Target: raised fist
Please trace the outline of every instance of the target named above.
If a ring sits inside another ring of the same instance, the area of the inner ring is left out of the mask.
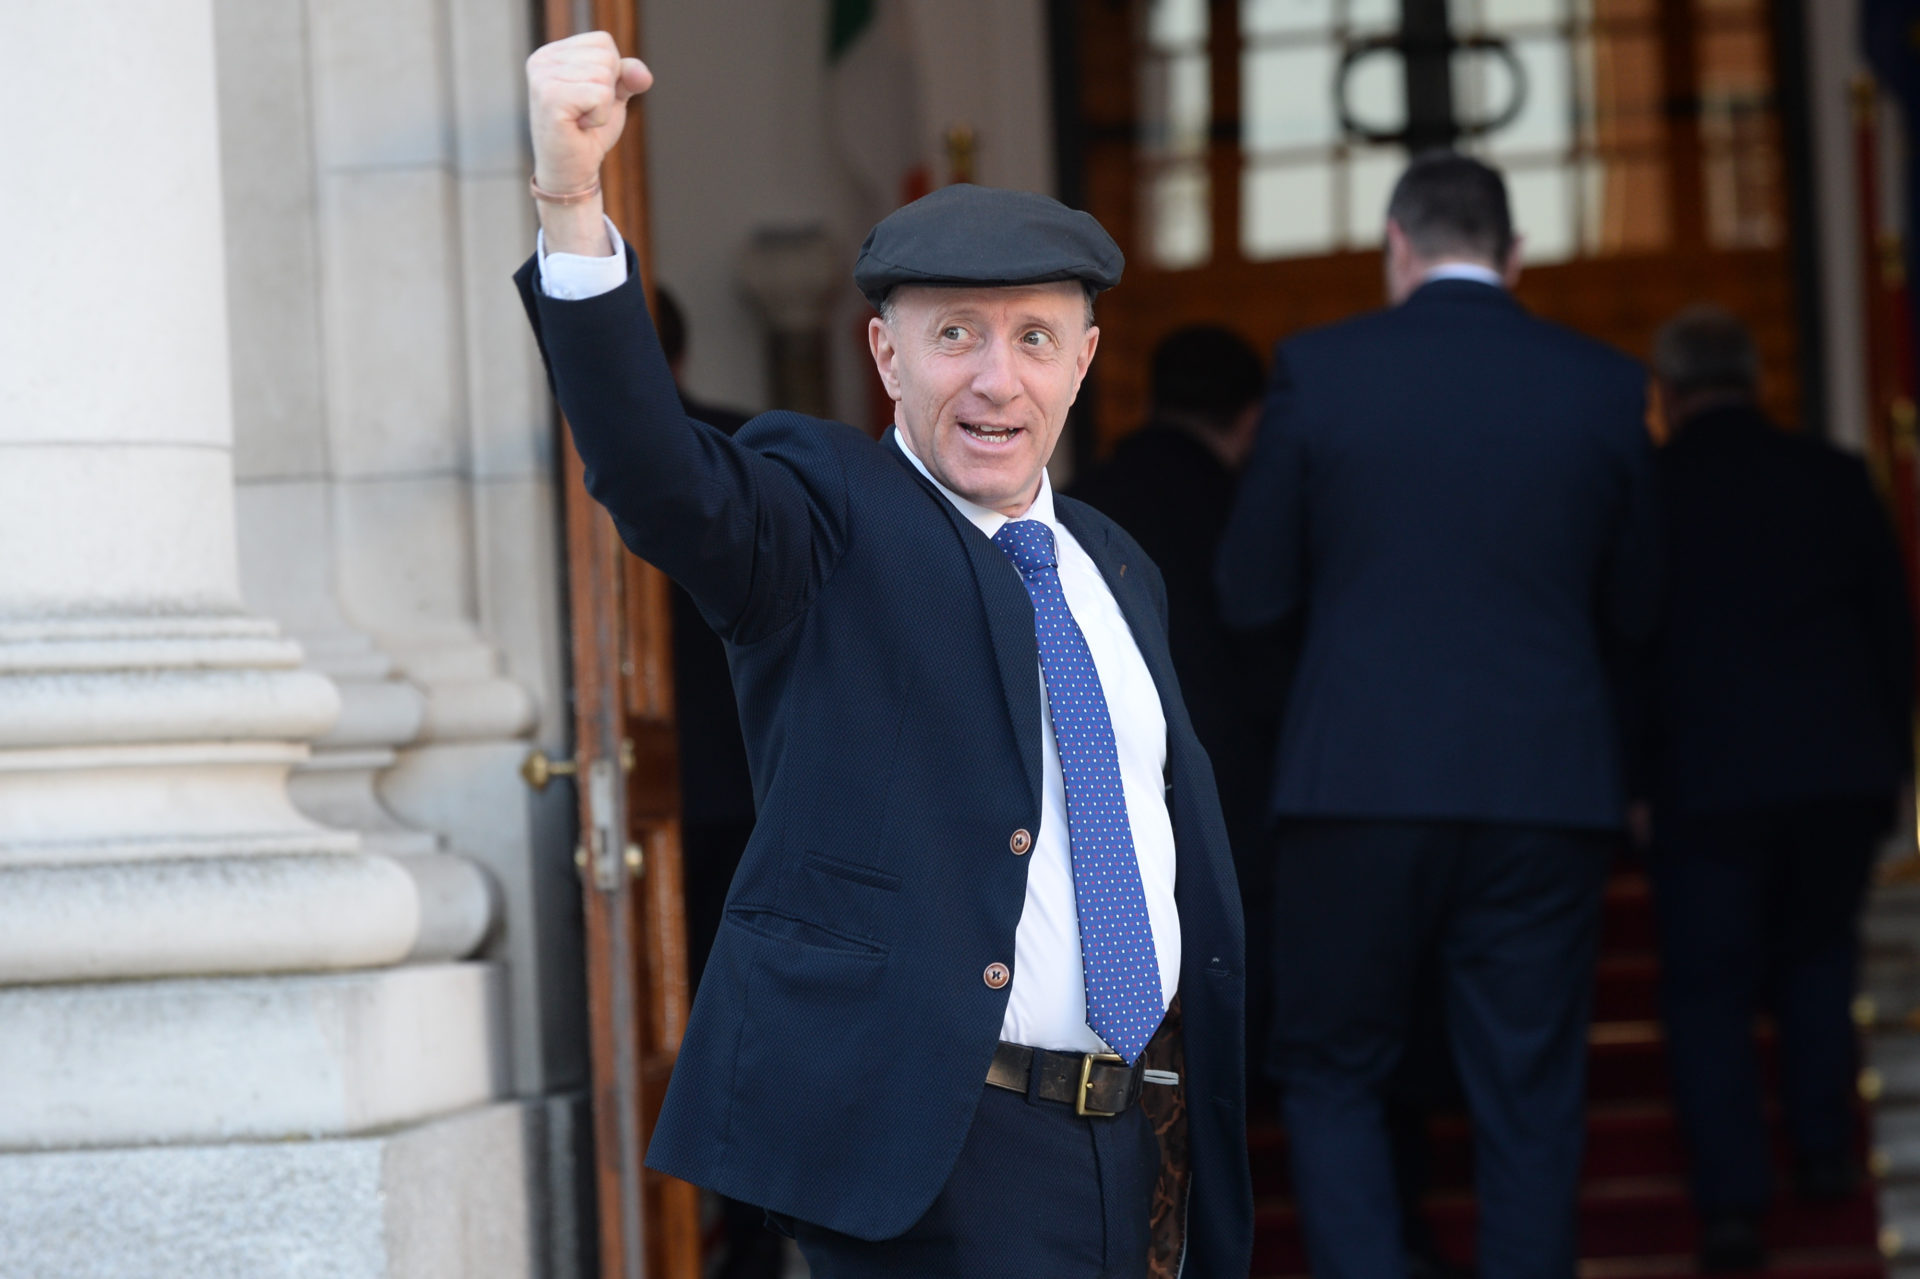
[[[604,157],[618,141],[625,123],[628,99],[652,86],[653,75],[639,59],[621,57],[612,35],[590,31],[536,49],[526,62],[535,181],[546,191],[569,193],[587,188],[596,181]]]

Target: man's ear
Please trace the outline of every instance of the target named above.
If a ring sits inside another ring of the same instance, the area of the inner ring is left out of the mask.
[[[1506,287],[1510,291],[1516,287],[1521,275],[1523,267],[1525,243],[1525,236],[1515,233],[1505,261],[1500,266],[1503,281]]]
[[[1076,401],[1082,384],[1088,372],[1098,346],[1100,331],[1097,325],[1091,325],[1086,329],[1083,339],[1083,345],[1078,357],[1073,388],[1073,396]]]
[[[868,332],[870,351],[879,377],[886,392],[892,401],[898,403],[903,397],[896,369],[898,352],[891,329],[882,318],[875,316],[869,320]]]

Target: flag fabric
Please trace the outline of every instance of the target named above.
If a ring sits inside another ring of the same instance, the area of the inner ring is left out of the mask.
[[[833,145],[860,191],[865,210],[873,221],[930,190],[920,98],[905,0],[831,0],[827,43],[830,128]]]

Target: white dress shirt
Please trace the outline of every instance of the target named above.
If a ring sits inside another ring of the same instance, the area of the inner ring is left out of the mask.
[[[1092,558],[1055,516],[1053,492],[1043,469],[1037,498],[1023,517],[1045,521],[1054,533],[1063,594],[1091,652],[1114,728],[1120,775],[1160,971],[1163,1005],[1177,992],[1181,955],[1181,932],[1175,896],[1176,856],[1165,786],[1168,733],[1158,690],[1122,612]],[[1086,996],[1068,828],[1065,783],[1041,674],[1041,738],[1043,749],[1043,790],[1040,823],[1030,852],[1025,902],[1017,932],[1008,1001],[1000,1038],[1048,1050],[1080,1052],[1106,1051],[1107,1047],[1086,1023]],[[626,279],[624,245],[609,219],[610,258],[546,252],[540,239],[540,282],[548,297],[581,301],[616,288]],[[895,434],[903,453],[968,520],[990,539],[1009,518],[959,496],[933,477],[899,432]]]
[[[1114,730],[1121,782],[1160,970],[1163,1006],[1170,1003],[1178,987],[1181,937],[1175,894],[1175,845],[1165,791],[1166,725],[1158,691],[1122,612],[1094,561],[1056,516],[1050,481],[1043,469],[1037,498],[1021,518],[1043,520],[1053,531],[1063,594],[1091,652]],[[1042,673],[1040,733],[1043,747],[1042,814],[1031,852],[1025,904],[1017,932],[1010,997],[1000,1033],[1004,1040],[1057,1051],[1093,1052],[1108,1049],[1086,1023],[1086,994],[1069,840],[1065,784]],[[1009,518],[957,495],[933,477],[898,430],[894,439],[914,466],[987,537],[992,538]]]
[[[1450,262],[1434,267],[1423,275],[1421,284],[1447,280],[1466,280],[1505,289],[1504,277],[1498,272],[1489,267],[1475,263],[1461,262]]]

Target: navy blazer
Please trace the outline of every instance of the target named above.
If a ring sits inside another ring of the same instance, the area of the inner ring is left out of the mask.
[[[1732,406],[1687,421],[1659,458],[1670,595],[1653,653],[1648,747],[1650,796],[1664,813],[1712,814],[1813,799],[1892,796],[1911,775],[1914,642],[1904,570],[1892,529],[1862,462],[1819,441],[1778,431],[1755,408]]]
[[[983,980],[989,964],[1011,964],[1030,860],[1009,848],[1015,830],[1039,830],[1042,780],[1041,706],[1033,607],[1014,565],[887,441],[879,445],[854,427],[776,411],[756,418],[731,438],[683,416],[630,259],[628,283],[589,301],[554,301],[536,288],[532,261],[516,276],[556,391],[586,465],[588,491],[611,512],[628,546],[682,583],[728,648],[758,805],[758,823],[737,873],[648,1154],[649,1166],[751,1203],[868,1240],[896,1236],[919,1220],[948,1179],[980,1098],[1010,992]],[[1253,1231],[1243,1082],[1243,921],[1211,770],[1183,707],[1167,650],[1165,593],[1155,568],[1129,537],[1086,505],[1061,497],[1056,512],[1100,568],[1159,687],[1168,728],[1168,796],[1176,842],[1186,1099],[1192,1178],[1185,1224],[1188,1274],[1246,1274]]]
[[[1283,715],[1272,810],[1280,816],[1471,821],[1608,829],[1622,825],[1626,801],[1612,655],[1622,644],[1645,639],[1657,602],[1657,537],[1643,370],[1623,354],[1531,316],[1502,289],[1463,280],[1425,284],[1401,306],[1296,337],[1280,346],[1255,454],[1242,484],[1216,570],[1227,622],[1248,628],[1295,620],[1305,632]]]

